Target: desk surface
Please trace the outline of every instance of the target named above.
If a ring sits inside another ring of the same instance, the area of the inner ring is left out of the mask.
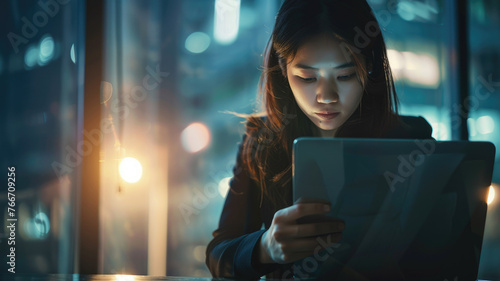
[[[137,275],[113,275],[109,274],[95,275],[66,274],[4,274],[0,274],[0,280],[18,281],[92,281],[96,280],[103,281],[147,281],[162,280],[185,281],[215,281],[234,280],[236,279],[218,278],[190,277],[168,276],[159,276]],[[278,280],[276,279],[266,279],[269,280]],[[480,281],[487,281],[485,280],[477,280]]]
[[[168,276],[160,276],[138,275],[122,275],[106,274],[92,275],[70,274],[21,274],[13,273],[15,274],[8,273],[10,274],[0,274],[0,280],[18,281],[88,281],[92,281],[96,280],[103,281],[142,281],[140,280],[148,281],[161,280],[190,281],[232,280],[234,281],[234,279],[218,278],[190,277]]]

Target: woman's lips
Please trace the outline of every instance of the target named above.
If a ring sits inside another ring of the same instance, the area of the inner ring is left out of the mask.
[[[325,120],[330,120],[336,117],[337,115],[338,117],[339,112],[332,112],[330,113],[316,113],[316,115],[317,115],[321,118]]]

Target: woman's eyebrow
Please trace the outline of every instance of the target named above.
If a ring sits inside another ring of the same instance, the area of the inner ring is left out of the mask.
[[[315,68],[311,66],[306,65],[299,63],[293,66],[296,68],[305,69],[319,70],[317,69],[319,68]],[[349,63],[345,63],[335,67],[333,68],[338,69],[346,68],[354,66],[354,63],[352,62],[347,62]]]

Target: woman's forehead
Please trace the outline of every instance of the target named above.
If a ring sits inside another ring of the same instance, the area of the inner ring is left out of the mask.
[[[339,40],[332,37],[320,36],[307,41],[299,48],[292,62],[293,65],[299,64],[311,66],[317,68],[332,67],[336,67],[353,61],[352,56],[345,45]]]

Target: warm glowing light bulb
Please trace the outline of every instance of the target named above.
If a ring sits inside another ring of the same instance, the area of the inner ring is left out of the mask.
[[[495,195],[495,190],[492,185],[491,187],[490,185],[489,192],[487,202],[488,205],[492,203],[494,199]]]
[[[126,182],[133,183],[138,182],[142,175],[142,167],[140,163],[137,159],[131,157],[127,157],[123,159],[122,160],[119,166],[119,171],[120,175]]]

